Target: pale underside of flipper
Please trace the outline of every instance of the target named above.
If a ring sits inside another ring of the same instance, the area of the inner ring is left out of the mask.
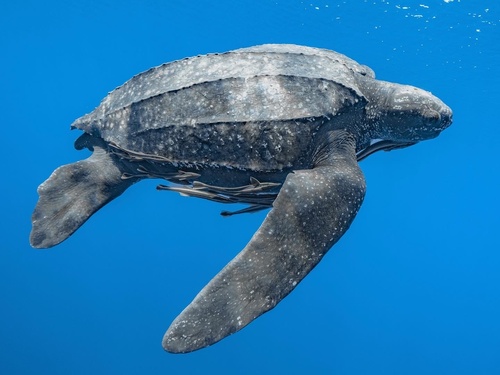
[[[408,147],[417,143],[418,142],[399,142],[388,140],[381,140],[373,143],[369,146],[357,153],[357,158],[358,162],[363,160],[372,154],[379,151],[389,151],[402,148]]]
[[[262,314],[271,309],[293,290],[296,286],[318,263],[335,242],[339,240],[349,227],[360,207],[365,193],[365,181],[357,163],[353,138],[344,132],[333,132],[334,142],[321,148],[318,164],[313,169],[297,171],[288,175],[268,215],[247,246],[197,295],[193,301],[175,320],[165,334],[162,344],[165,350],[175,353],[186,353],[208,346],[241,329]]]

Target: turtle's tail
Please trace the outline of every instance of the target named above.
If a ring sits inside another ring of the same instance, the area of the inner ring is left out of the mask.
[[[65,165],[56,169],[48,179],[40,185],[38,189],[39,199],[32,216],[32,229],[30,237],[30,244],[35,248],[48,248],[56,245],[63,241],[79,228],[88,218],[106,204],[121,194],[139,179],[122,179],[121,163],[116,156],[107,152],[103,147],[94,146],[92,155],[87,159],[71,164]]]

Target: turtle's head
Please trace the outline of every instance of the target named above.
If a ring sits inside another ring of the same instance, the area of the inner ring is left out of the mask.
[[[441,131],[452,124],[452,113],[451,109],[431,93],[412,86],[376,81],[378,85],[371,90],[368,97],[369,103],[367,107],[368,114],[374,121],[377,134],[381,139],[391,140],[399,142],[417,142],[437,137]]]

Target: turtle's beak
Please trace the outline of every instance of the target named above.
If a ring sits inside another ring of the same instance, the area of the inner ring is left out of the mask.
[[[443,106],[440,112],[440,115],[442,127],[443,130],[450,126],[452,123],[453,114],[451,108],[443,104]]]
[[[452,115],[453,117],[452,111],[450,108],[440,101],[439,106],[435,107],[436,108],[431,108],[427,111],[426,116],[430,121],[434,123],[433,126],[439,133],[450,126],[452,122]]]

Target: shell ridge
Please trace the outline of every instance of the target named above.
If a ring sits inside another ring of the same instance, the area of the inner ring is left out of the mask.
[[[115,106],[119,107],[132,102],[139,97],[147,98],[158,93],[191,86],[193,82],[198,83],[236,76],[243,76],[242,72],[249,70],[256,74],[263,69],[272,72],[288,71],[292,75],[307,75],[315,71],[329,76],[334,80],[342,81],[346,80],[350,86],[355,84],[350,77],[353,74],[366,74],[365,68],[347,57],[332,51],[292,45],[292,51],[287,51],[272,45],[265,45],[216,54],[200,55],[163,64],[136,75],[122,85],[111,91],[89,115],[97,116],[107,112]],[[228,63],[227,56],[233,56],[234,61]],[[264,58],[250,57],[260,53]],[[305,57],[297,60],[296,56]],[[309,58],[315,58],[314,63]],[[289,56],[280,58],[275,56]],[[224,65],[229,67],[223,69]]]
[[[328,82],[339,86],[349,91],[356,99],[362,99],[365,97],[359,92],[341,82],[336,81],[330,78],[319,77],[302,75],[300,76],[289,74],[259,74],[245,77],[236,77],[224,78],[196,83],[177,89],[170,90],[146,97],[124,106],[112,110],[97,118],[93,118],[92,113],[83,116],[76,120],[70,127],[80,129],[84,128],[86,123],[91,123],[94,121],[98,121],[114,115],[129,108],[133,105],[138,105],[155,98],[160,98],[166,95],[177,93],[197,87],[201,87],[205,85],[223,81],[238,80],[247,80],[259,77],[278,77],[294,79],[297,78],[302,78],[320,82]],[[213,122],[196,122],[196,124],[210,123],[215,124],[221,121],[215,121]],[[290,120],[295,118],[293,117],[282,120]]]

